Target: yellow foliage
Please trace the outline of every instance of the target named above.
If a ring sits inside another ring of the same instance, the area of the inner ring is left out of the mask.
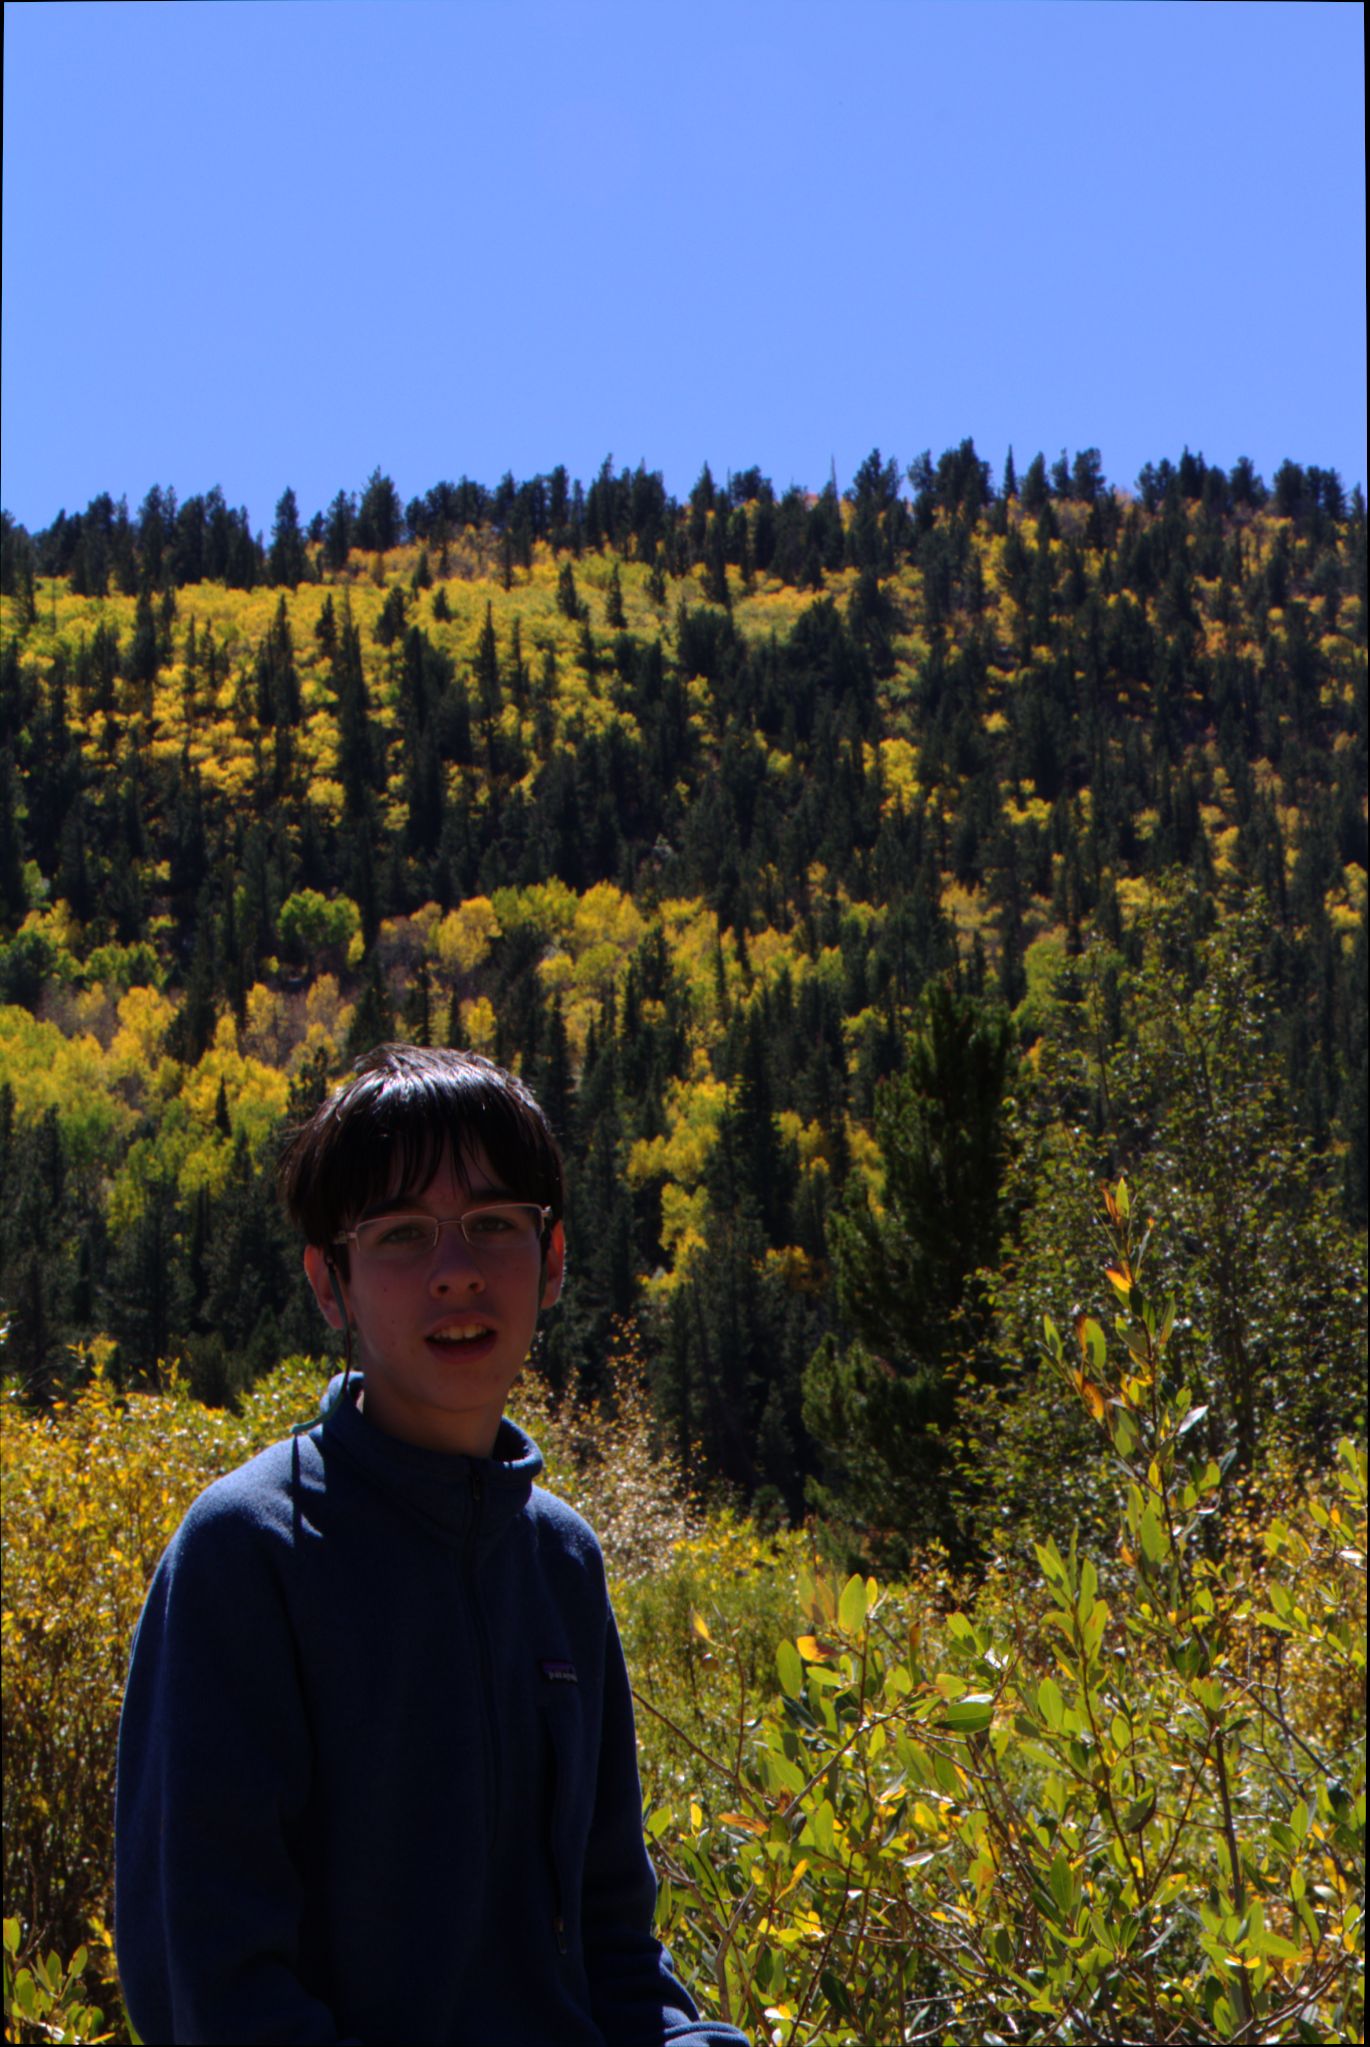
[[[646,1284],[649,1295],[659,1299],[667,1294],[686,1276],[697,1253],[707,1248],[706,1226],[708,1210],[707,1191],[701,1186],[689,1190],[671,1180],[661,1188],[662,1218],[661,1241],[672,1262],[669,1271],[651,1276]]]
[[[1043,830],[1049,823],[1053,806],[1046,799],[1031,795],[1022,803],[1017,802],[1010,796],[1006,796],[1003,803],[1004,815],[1010,824],[1017,827],[1030,823]]]
[[[476,896],[465,901],[447,915],[436,928],[435,941],[438,960],[449,975],[471,973],[484,962],[495,939],[501,935],[500,919],[490,899],[484,896]]]
[[[908,810],[916,801],[917,787],[918,750],[907,738],[892,737],[881,739],[879,749],[882,775],[886,792],[884,809],[891,812],[901,804]]]
[[[111,1920],[113,1780],[119,1706],[132,1634],[153,1568],[190,1503],[208,1484],[310,1412],[318,1393],[319,1367],[282,1367],[271,1394],[245,1402],[243,1419],[203,1407],[172,1378],[167,1393],[120,1399],[103,1373],[108,1340],[98,1340],[87,1353],[91,1378],[75,1399],[44,1416],[7,1395],[1,1439],[6,1556],[3,1631],[4,1787],[7,1840],[7,1911],[15,1856],[24,1857],[21,1899],[37,1934],[85,1939],[91,1914],[103,1975],[113,1983],[113,1959],[103,1927]],[[283,1424],[276,1410],[283,1399],[289,1417]]]
[[[118,1027],[107,1056],[110,1068],[117,1076],[137,1079],[157,1064],[168,1027],[175,1013],[174,1005],[154,987],[135,987],[129,989],[117,1005]]]
[[[93,1035],[67,1036],[54,1024],[38,1020],[26,1009],[15,1005],[0,1005],[0,1079],[13,1087],[17,1114],[27,1120],[55,1108],[63,1137],[76,1162],[83,1165],[106,1157],[133,1125],[133,1110],[110,1090],[111,1073],[103,1050]]]
[[[617,957],[624,957],[636,947],[647,929],[635,902],[609,882],[600,882],[585,893],[576,906],[571,935],[572,950],[579,954],[596,948],[609,947]]]
[[[575,973],[575,963],[570,954],[562,950],[557,950],[547,954],[538,964],[537,971],[544,988],[548,993],[567,992],[572,985]]]
[[[695,1076],[687,1080],[673,1079],[668,1085],[662,1105],[668,1127],[665,1135],[636,1141],[630,1152],[627,1173],[630,1185],[639,1186],[658,1176],[692,1189],[701,1181],[727,1100],[727,1084],[713,1076],[705,1056],[702,1074],[696,1064]]]
[[[309,786],[309,800],[312,807],[329,823],[337,823],[342,817],[344,802],[344,793],[342,783],[330,776],[316,775],[311,780]]]
[[[308,1027],[335,1041],[340,1041],[346,1030],[352,1006],[342,1004],[338,978],[331,973],[322,973],[311,983],[306,995],[306,1018]]]
[[[788,1245],[781,1247],[768,1247],[764,1256],[764,1268],[768,1275],[777,1278],[792,1292],[811,1292],[815,1290],[815,1274],[813,1261],[808,1253],[799,1246]]]
[[[256,982],[247,993],[245,1038],[248,1051],[254,1058],[278,1066],[285,1053],[289,1028],[289,1011],[284,999],[278,992]]]
[[[1156,900],[1156,892],[1152,884],[1144,877],[1133,877],[1121,875],[1116,878],[1116,891],[1120,907],[1126,921],[1130,921],[1153,906]]]
[[[572,929],[577,907],[576,895],[567,884],[555,878],[520,889],[509,888],[497,889],[492,900],[503,931],[512,934],[530,925],[550,940],[566,938]]]
[[[496,1032],[496,1018],[493,1005],[486,996],[462,1001],[459,1008],[466,1048],[488,1055],[493,1054]]]
[[[1344,947],[1348,949],[1354,945],[1357,932],[1364,917],[1367,887],[1367,876],[1364,868],[1353,862],[1344,866],[1341,886],[1333,885],[1327,892],[1325,900],[1330,921],[1339,934]]]
[[[60,898],[43,908],[27,911],[20,928],[22,932],[35,934],[50,945],[60,962],[65,957],[69,971],[75,964],[75,956],[80,946],[80,928],[65,899]]]
[[[193,1120],[206,1130],[213,1127],[220,1084],[223,1088],[234,1130],[244,1130],[254,1154],[285,1112],[289,1086],[284,1072],[238,1051],[236,1027],[230,1014],[219,1019],[214,1044],[187,1075],[181,1092]]]

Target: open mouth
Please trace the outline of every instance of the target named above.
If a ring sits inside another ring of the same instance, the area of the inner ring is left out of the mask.
[[[455,1350],[469,1348],[494,1335],[493,1330],[481,1321],[443,1328],[430,1334],[426,1341],[438,1347]]]

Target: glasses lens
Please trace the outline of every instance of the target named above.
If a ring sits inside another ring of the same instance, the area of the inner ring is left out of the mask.
[[[435,1219],[416,1214],[375,1217],[357,1225],[356,1239],[358,1250],[368,1258],[387,1263],[403,1263],[417,1260],[431,1252],[438,1239],[439,1225]]]
[[[469,1212],[462,1220],[463,1231],[468,1243],[481,1252],[514,1251],[536,1241],[540,1233],[542,1217],[539,1207],[529,1204],[497,1204]]]
[[[543,1214],[536,1204],[495,1204],[470,1211],[462,1218],[439,1219],[419,1213],[387,1215],[363,1221],[356,1226],[356,1249],[369,1260],[382,1264],[401,1265],[420,1262],[432,1253],[445,1222],[459,1225],[468,1245],[481,1255],[511,1253],[539,1242]]]

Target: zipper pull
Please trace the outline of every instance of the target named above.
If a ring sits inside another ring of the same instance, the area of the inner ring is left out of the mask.
[[[568,1952],[568,1946],[565,1931],[565,1925],[563,1917],[559,1913],[554,1916],[553,1923],[559,1951],[562,1956],[566,1956]]]

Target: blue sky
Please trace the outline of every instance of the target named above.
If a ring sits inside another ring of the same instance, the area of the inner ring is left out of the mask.
[[[33,529],[106,489],[135,505],[154,481],[186,494],[218,484],[265,531],[287,483],[307,514],[383,466],[406,499],[437,480],[646,462],[683,495],[707,459],[717,476],[756,463],[780,486],[849,478],[873,445],[905,462],[971,437],[994,465],[1094,445],[1114,482],[1187,445],[1226,467],[1245,452],[1268,478],[1286,455],[1366,478],[1363,10],[1358,4],[1131,4],[1131,0],[687,0],[256,1],[161,4],[6,4],[4,115],[3,503]]]

